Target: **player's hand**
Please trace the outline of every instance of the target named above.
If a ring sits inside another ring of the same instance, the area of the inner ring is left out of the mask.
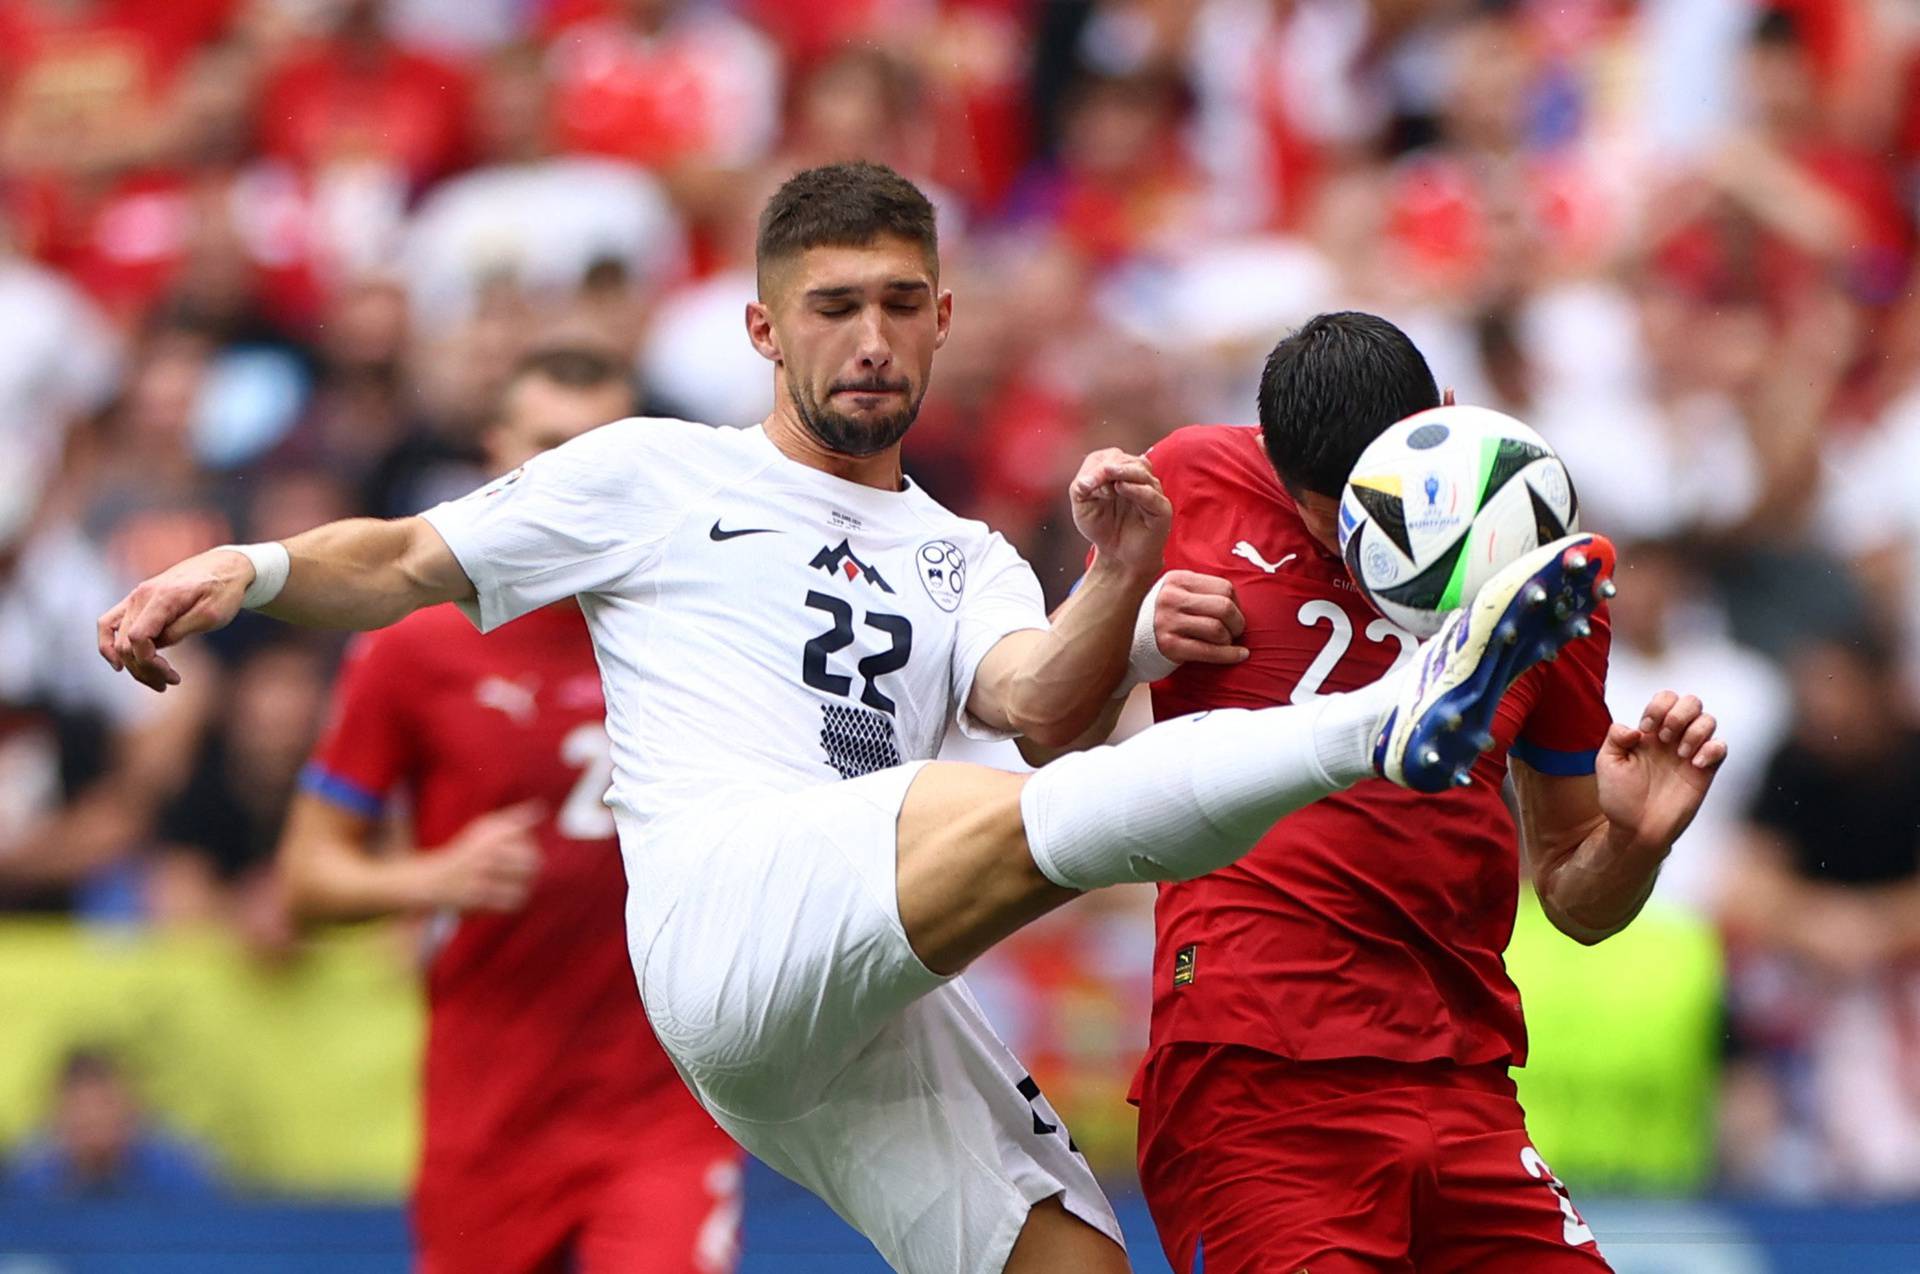
[[[117,671],[126,671],[142,684],[160,692],[180,681],[179,674],[159,651],[191,635],[223,627],[236,617],[255,570],[246,556],[231,549],[215,549],[195,555],[143,582],[97,620],[97,643],[100,654]]]
[[[1670,846],[1691,823],[1727,753],[1727,744],[1714,736],[1718,725],[1696,697],[1663,690],[1650,701],[1637,728],[1619,723],[1612,725],[1595,764],[1600,808],[1616,832],[1643,846]]]
[[[1247,658],[1250,651],[1237,643],[1245,629],[1245,620],[1237,604],[1231,583],[1223,578],[1185,570],[1168,571],[1155,599],[1154,630],[1156,644],[1163,657],[1176,663],[1236,664]]]
[[[449,844],[426,858],[432,869],[430,893],[435,905],[463,911],[514,912],[526,903],[543,861],[532,834],[545,812],[541,802],[529,801],[484,814],[470,822]]]
[[[1172,507],[1146,459],[1111,448],[1092,453],[1085,459],[1069,488],[1074,525],[1096,550],[1095,564],[1117,567],[1139,575],[1149,582],[1160,574],[1166,541],[1172,525]]]

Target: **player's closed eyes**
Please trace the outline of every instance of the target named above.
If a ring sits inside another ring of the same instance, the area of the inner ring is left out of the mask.
[[[915,315],[922,309],[922,302],[918,300],[909,300],[888,303],[886,307],[889,312],[901,315]],[[854,314],[859,310],[857,306],[836,306],[817,311],[822,317],[832,319],[844,318]]]

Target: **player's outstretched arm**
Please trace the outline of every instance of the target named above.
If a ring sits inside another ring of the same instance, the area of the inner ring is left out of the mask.
[[[284,583],[257,607],[272,617],[309,626],[367,630],[389,625],[417,608],[474,597],[474,587],[439,534],[421,518],[347,519],[287,539]],[[249,554],[223,547],[198,554],[141,583],[97,621],[99,653],[114,667],[159,692],[180,677],[160,651],[192,635],[223,627],[236,617],[256,583],[257,567]]]
[[[1144,598],[1160,575],[1173,511],[1146,459],[1110,449],[1089,455],[1070,487],[1075,524],[1095,548],[1094,560],[1076,593],[1052,615],[1049,627],[1012,633],[995,645],[981,661],[967,705],[970,715],[991,727],[1013,731],[1047,748],[1067,747],[1089,729],[1106,709],[1127,668],[1136,619]]]
[[[1571,777],[1547,776],[1515,759],[1511,767],[1520,808],[1522,834],[1542,908],[1558,929],[1582,943],[1596,943],[1627,927],[1650,896],[1662,862],[1696,814],[1728,749],[1715,735],[1717,724],[1697,697],[1664,691],[1650,702],[1637,728],[1614,723],[1598,755],[1594,775]]]

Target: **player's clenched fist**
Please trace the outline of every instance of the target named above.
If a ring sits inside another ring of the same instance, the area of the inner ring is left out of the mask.
[[[1157,575],[1172,522],[1172,507],[1147,459],[1110,448],[1094,452],[1085,459],[1069,488],[1074,525],[1097,551],[1096,563],[1105,558],[1108,564]]]
[[[481,815],[468,824],[451,842],[428,857],[432,870],[430,893],[437,905],[463,911],[515,912],[526,903],[543,860],[532,835],[544,812],[540,802],[529,801]]]
[[[1238,643],[1245,630],[1245,621],[1236,601],[1231,583],[1223,578],[1186,570],[1169,571],[1155,589],[1153,623],[1155,645],[1162,656],[1174,665],[1187,663],[1234,664],[1248,658],[1249,650]]]
[[[236,616],[256,571],[251,561],[239,551],[221,548],[200,553],[141,583],[97,621],[98,652],[118,671],[124,671],[157,692],[180,682],[180,676],[159,651],[189,636],[224,626]]]

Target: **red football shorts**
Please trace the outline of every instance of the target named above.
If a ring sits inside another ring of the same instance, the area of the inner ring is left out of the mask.
[[[538,1177],[515,1172],[514,1155],[503,1152],[499,1182],[421,1182],[412,1208],[420,1274],[588,1274],[730,1274],[736,1268],[742,1197],[742,1161],[739,1149],[716,1128],[686,1144],[672,1147],[646,1146],[617,1166],[579,1164],[576,1171],[544,1172]]]
[[[1568,1195],[1529,1142],[1513,1084],[1502,1066],[1460,1067],[1363,1061],[1298,1064],[1250,1047],[1178,1043],[1153,1053],[1142,1077],[1139,1164],[1143,1187],[1169,1261],[1180,1274],[1203,1268],[1206,1274],[1602,1274],[1610,1269]]]

